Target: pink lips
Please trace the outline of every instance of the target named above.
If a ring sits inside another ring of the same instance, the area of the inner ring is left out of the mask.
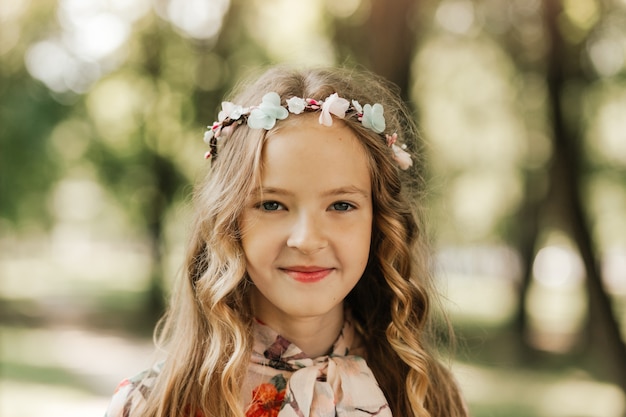
[[[313,283],[318,282],[322,280],[330,274],[333,270],[333,268],[327,268],[315,266],[293,266],[291,267],[281,268],[281,270],[295,280],[302,283]]]

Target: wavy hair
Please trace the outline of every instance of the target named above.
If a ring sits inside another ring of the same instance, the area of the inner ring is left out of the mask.
[[[456,382],[430,346],[430,309],[436,297],[429,268],[428,249],[420,203],[424,186],[419,170],[422,165],[415,157],[421,154],[417,131],[412,116],[397,94],[397,88],[380,78],[366,72],[344,69],[298,69],[278,67],[269,70],[252,82],[241,85],[231,101],[246,106],[257,105],[266,92],[276,91],[283,101],[293,96],[323,100],[332,93],[364,103],[381,103],[385,108],[386,133],[397,133],[414,155],[414,167],[406,172],[399,170],[384,139],[354,120],[346,119],[345,124],[352,129],[366,150],[371,174],[374,218],[370,259],[363,276],[345,300],[353,315],[357,329],[365,343],[367,361],[388,400],[394,415],[406,417],[459,417],[467,415]],[[260,182],[262,149],[267,132],[241,125],[225,140],[208,174],[195,190],[195,216],[183,277],[179,280],[173,293],[170,308],[157,329],[158,342],[168,356],[142,410],[133,410],[130,416],[163,417],[194,416],[198,410],[215,417],[244,417],[239,391],[247,371],[252,343],[251,337],[252,313],[249,301],[245,261],[237,225],[243,208],[242,199]],[[299,116],[290,115],[287,121],[277,123],[276,130],[282,125]]]

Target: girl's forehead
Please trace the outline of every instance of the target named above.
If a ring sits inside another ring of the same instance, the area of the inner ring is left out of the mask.
[[[343,123],[335,123],[331,126],[320,125],[312,115],[305,115],[296,122],[285,124],[268,134],[264,146],[262,157],[261,187],[286,187],[321,191],[328,188],[355,186],[370,192],[370,173],[368,160],[365,149],[354,132]]]

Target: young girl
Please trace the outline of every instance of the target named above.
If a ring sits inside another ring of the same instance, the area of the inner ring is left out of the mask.
[[[196,216],[184,274],[177,286],[159,336],[167,356],[161,364],[118,386],[106,416],[194,417],[335,416],[457,417],[467,415],[457,385],[428,342],[430,307],[434,297],[422,223],[418,213],[420,191],[419,164],[408,154],[418,152],[415,124],[392,86],[369,74],[339,69],[294,70],[276,67],[242,88],[231,102],[224,102],[218,119],[205,135],[211,167],[205,181],[198,186],[195,196]]]

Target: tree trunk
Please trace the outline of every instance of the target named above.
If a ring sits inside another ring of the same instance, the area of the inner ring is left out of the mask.
[[[366,25],[363,39],[369,39],[367,46],[368,58],[372,71],[399,85],[403,98],[408,99],[410,88],[410,78],[411,64],[416,43],[416,37],[412,21],[417,3],[417,0],[372,0],[370,15]]]
[[[594,249],[589,223],[585,216],[580,193],[581,152],[580,147],[581,138],[580,129],[576,126],[569,132],[566,128],[564,110],[562,104],[563,94],[568,74],[564,62],[580,62],[577,58],[568,60],[566,55],[567,47],[560,33],[557,20],[561,11],[560,0],[545,0],[544,5],[546,26],[549,37],[550,47],[546,77],[549,95],[549,105],[551,110],[554,150],[554,158],[551,170],[551,187],[559,187],[563,203],[560,208],[570,222],[569,227],[584,263],[587,275],[586,282],[589,299],[589,319],[591,342],[591,352],[596,353],[598,358],[605,358],[604,372],[617,384],[626,391],[626,346],[621,337],[619,326],[612,309],[610,297],[604,289]]]
[[[370,5],[369,16],[363,23],[355,26],[343,20],[335,21],[334,30],[335,42],[340,54],[339,62],[353,61],[363,65],[369,70],[383,77],[397,85],[403,98],[408,101],[410,89],[410,78],[411,64],[416,43],[415,24],[414,16],[419,0],[371,0]]]

